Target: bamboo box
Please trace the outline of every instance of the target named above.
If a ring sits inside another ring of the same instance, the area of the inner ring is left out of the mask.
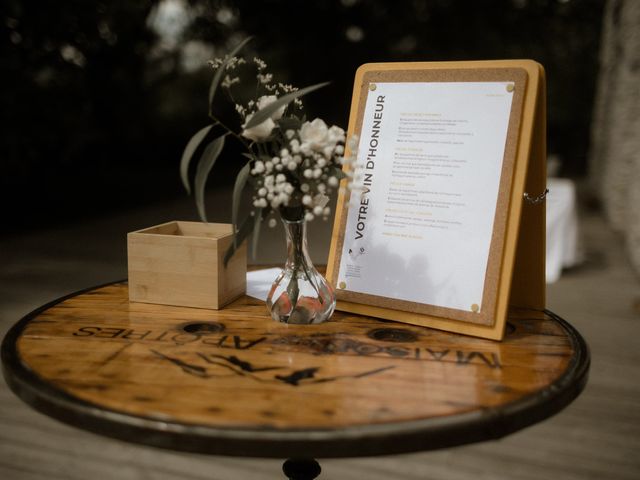
[[[128,259],[129,301],[138,302],[215,309],[219,309],[246,292],[246,244],[241,245],[225,267],[224,262],[225,253],[233,240],[232,224],[225,224],[174,221],[129,233],[127,239]]]

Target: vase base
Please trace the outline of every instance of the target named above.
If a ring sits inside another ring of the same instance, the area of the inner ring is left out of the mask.
[[[307,325],[323,323],[329,319],[334,311],[336,303],[335,293],[327,281],[314,267],[308,255],[306,241],[306,224],[304,220],[290,221],[283,218],[287,240],[287,261],[283,269],[272,285],[266,300],[266,305],[272,319],[281,323],[300,325]]]
[[[304,325],[319,324],[329,320],[333,312],[333,307],[330,311],[321,313],[304,308],[296,308],[289,314],[279,314],[274,308],[269,312],[272,318],[276,321],[282,323],[298,325]]]

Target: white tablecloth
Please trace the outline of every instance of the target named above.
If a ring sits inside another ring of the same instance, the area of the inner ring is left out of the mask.
[[[247,285],[246,294],[259,300],[266,301],[267,296],[274,281],[283,268],[269,268],[265,269],[252,271],[247,273]]]
[[[581,253],[579,249],[579,236],[576,203],[575,183],[569,179],[549,178],[547,184],[549,191],[546,201],[546,283],[553,283],[559,279],[563,268],[574,266],[580,262]]]

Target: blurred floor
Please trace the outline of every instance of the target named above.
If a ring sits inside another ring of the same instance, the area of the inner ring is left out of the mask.
[[[548,287],[548,307],[574,324],[587,340],[592,350],[591,376],[585,392],[568,408],[551,419],[501,440],[434,452],[374,458],[321,461],[324,479],[431,479],[446,480],[469,479],[640,479],[640,348],[640,313],[632,307],[640,298],[640,283],[626,260],[620,239],[613,235],[596,214],[584,214],[581,219],[587,261],[580,267],[564,273],[560,281]],[[280,461],[214,457],[174,453],[108,439],[69,427],[36,412],[16,398],[2,382],[0,386],[0,478],[10,480],[60,479],[151,480],[283,479]],[[126,232],[174,219],[194,219],[192,203],[180,200],[64,227],[0,239],[0,335],[4,336],[10,326],[31,310],[59,296],[92,285],[126,277]],[[258,263],[280,263],[284,255],[284,239],[279,228],[264,230]],[[320,264],[326,260],[331,226],[318,222],[311,227],[312,258]],[[228,192],[220,192],[207,199],[215,212],[210,221],[229,222]]]

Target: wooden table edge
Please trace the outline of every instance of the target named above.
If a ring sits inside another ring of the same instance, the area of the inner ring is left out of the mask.
[[[361,457],[407,453],[444,448],[501,438],[552,416],[566,407],[581,393],[587,382],[590,363],[590,352],[585,340],[569,323],[551,311],[544,311],[565,330],[576,352],[565,372],[546,388],[503,406],[446,417],[439,417],[421,420],[335,429],[294,429],[218,428],[183,423],[169,422],[109,410],[77,398],[52,386],[23,364],[17,351],[17,339],[30,320],[46,310],[70,298],[108,286],[126,282],[125,279],[79,290],[52,301],[28,313],[7,332],[1,346],[2,370],[6,383],[16,395],[36,410],[67,424],[105,436],[139,444],[186,452],[220,455],[271,458],[313,457],[320,458]]]

